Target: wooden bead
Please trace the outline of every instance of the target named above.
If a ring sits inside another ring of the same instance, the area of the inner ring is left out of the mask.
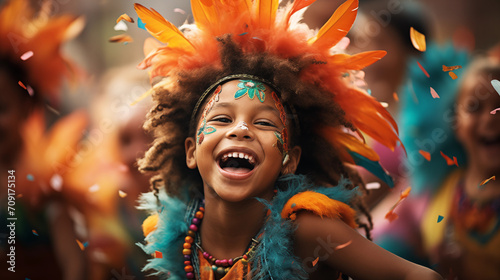
[[[184,243],[183,246],[184,249],[191,249],[191,243]]]
[[[191,255],[191,249],[183,249],[182,253],[185,255]]]
[[[184,268],[186,272],[192,272],[193,271],[193,267],[190,265],[186,265],[188,266],[184,266],[186,267]]]

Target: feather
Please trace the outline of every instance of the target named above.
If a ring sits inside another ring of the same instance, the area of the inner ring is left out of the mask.
[[[317,0],[295,0],[293,3],[293,5],[289,11],[288,12],[285,20],[286,26],[287,28],[289,24],[291,16],[297,12],[298,11],[308,6],[316,1]]]
[[[324,48],[328,49],[332,47],[337,43],[347,34],[355,20],[357,13],[359,2],[358,0],[349,0],[342,4],[334,13],[323,27],[321,27],[316,36],[308,40],[308,44],[314,45],[320,48]]]
[[[255,10],[254,19],[259,27],[264,28],[270,28],[274,22],[276,17],[276,13],[278,8],[279,2],[278,0],[259,0],[254,2],[255,4]]]
[[[336,54],[330,57],[328,60],[329,63],[338,64],[342,65],[345,69],[350,70],[360,70],[376,62],[384,57],[388,53],[385,51],[368,51],[353,55],[343,54]]]
[[[207,29],[217,24],[218,17],[217,15],[216,6],[210,1],[204,0],[206,1],[200,0],[191,0],[191,6],[194,19],[197,26],[201,29]]]
[[[158,12],[153,9],[149,10],[140,4],[136,3],[134,5],[137,14],[146,25],[146,28],[155,38],[164,43],[168,43],[169,48],[174,48],[183,49],[187,51],[194,51],[194,47],[188,39],[184,36],[180,30],[171,23],[164,19]]]
[[[394,188],[394,184],[393,180],[382,167],[378,161],[373,161],[355,152],[349,152],[349,153],[352,157],[354,160],[355,164],[364,168],[387,184],[390,188]]]
[[[335,142],[351,151],[356,152],[373,161],[378,161],[379,157],[377,153],[373,151],[370,147],[363,143],[355,137],[347,133],[343,132],[335,128],[326,126],[322,128],[319,133],[328,141],[331,142]]]

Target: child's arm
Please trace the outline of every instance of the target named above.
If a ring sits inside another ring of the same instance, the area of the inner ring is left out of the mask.
[[[322,218],[313,214],[303,212],[297,215],[296,223],[298,227],[295,234],[296,254],[305,261],[308,268],[312,267],[310,261],[315,260],[322,262],[335,270],[342,272],[355,279],[382,279],[384,280],[395,279],[419,280],[424,279],[443,279],[440,275],[429,269],[405,260],[385,250],[362,236],[357,232],[339,219]]]

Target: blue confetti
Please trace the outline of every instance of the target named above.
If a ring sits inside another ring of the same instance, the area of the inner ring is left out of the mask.
[[[500,81],[495,79],[494,78],[491,82],[492,85],[498,94],[500,95]]]
[[[85,249],[88,245],[88,241],[84,243],[83,244],[83,245]]]
[[[32,174],[28,174],[27,177],[28,180],[30,181],[34,181],[34,176]]]
[[[238,36],[243,36],[249,33],[247,32],[243,32],[245,33],[238,34]]]
[[[439,215],[438,216],[437,223],[439,223],[445,218],[443,216]]]
[[[372,93],[371,89],[367,89],[368,96],[369,94],[371,97],[371,93]]]
[[[141,18],[138,18],[137,23],[138,27],[143,29],[146,30],[145,25],[146,27],[146,24],[142,22]]]

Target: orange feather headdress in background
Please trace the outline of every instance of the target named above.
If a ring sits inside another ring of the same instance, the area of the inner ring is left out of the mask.
[[[155,9],[148,9],[139,4],[135,4],[136,12],[152,36],[166,45],[154,44],[146,40],[145,49],[146,58],[138,67],[144,69],[151,67],[151,77],[174,77],[183,71],[188,71],[200,68],[206,65],[221,66],[223,58],[219,52],[220,44],[215,38],[230,34],[231,38],[244,54],[264,53],[286,60],[291,58],[308,56],[315,62],[301,70],[297,78],[326,92],[344,110],[346,120],[351,123],[360,136],[360,131],[393,150],[399,141],[396,123],[382,105],[371,96],[353,85],[345,77],[348,73],[359,70],[381,59],[387,53],[383,51],[372,51],[351,55],[343,53],[334,47],[347,35],[356,17],[358,8],[358,0],[349,0],[340,5],[325,25],[316,32],[299,22],[303,10],[315,0],[296,0],[280,9],[278,0],[191,0],[191,6],[195,24],[183,26],[182,31],[166,20]],[[361,165],[376,175],[386,180],[390,185],[392,181],[378,164],[379,156],[360,139],[342,127],[325,125],[318,125],[317,134],[324,138],[339,151],[340,158],[343,162]]]
[[[75,78],[75,69],[63,56],[60,51],[61,44],[77,36],[84,27],[84,19],[68,15],[49,17],[51,6],[49,1],[44,1],[40,10],[36,15],[27,0],[10,0],[0,11],[0,59],[5,60],[20,66],[25,73],[19,82],[36,90],[35,94],[40,94],[50,101],[52,105],[57,105],[59,100],[58,95],[61,82],[63,77]]]

